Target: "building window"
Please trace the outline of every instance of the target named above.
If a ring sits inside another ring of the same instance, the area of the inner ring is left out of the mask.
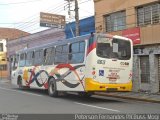
[[[1,66],[0,64],[0,70],[2,71],[6,71],[7,69],[7,65],[6,64],[2,64]]]
[[[126,17],[125,13],[126,15],[125,11],[120,11],[122,12],[118,12],[110,14],[106,16],[105,17],[106,31],[106,32],[110,32],[115,31],[122,30],[126,28]]]
[[[156,3],[152,4],[140,7],[137,8],[137,22],[138,26],[141,26],[151,24],[160,23],[160,3]]]

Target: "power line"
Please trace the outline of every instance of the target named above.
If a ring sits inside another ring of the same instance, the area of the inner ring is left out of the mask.
[[[22,24],[22,25],[17,26],[17,28],[21,28],[20,29],[25,27],[29,25]],[[63,4],[64,6],[64,3],[60,3],[58,6],[53,9],[52,10],[58,10],[56,9],[62,6]],[[37,17],[32,19],[29,21],[29,22],[36,19],[38,17],[37,14],[36,15]],[[48,10],[46,11],[52,11],[50,10]],[[35,15],[33,16],[35,17]],[[65,4],[66,6],[66,3]],[[45,11],[45,10],[44,9],[44,11]],[[31,26],[31,25],[30,24],[30,26]]]
[[[34,26],[39,23],[38,20],[36,20],[38,16],[37,14],[36,14],[31,17],[33,18],[28,21],[24,22],[7,23],[0,23],[1,24],[13,24],[14,26],[14,28],[20,29],[25,31],[26,30],[29,28],[30,29],[31,28],[35,29],[34,30],[36,29],[32,27],[36,27]],[[62,3],[63,2],[59,3],[57,7],[54,8],[54,10],[51,6],[50,8],[52,8],[52,9],[48,10],[50,9],[47,9],[48,13],[50,11],[54,11],[54,13],[56,9],[57,13],[59,13],[64,10],[64,8],[60,6],[67,5],[67,1],[65,4],[64,2]],[[79,4],[82,4],[90,1],[92,0],[87,0],[83,1],[81,0]],[[40,29],[42,28],[39,28],[39,25],[37,29]],[[30,30],[34,31],[32,29]],[[22,25],[17,25],[20,24]],[[31,18],[30,16],[29,18]]]
[[[1,5],[11,5],[24,4],[34,2],[43,1],[41,0],[32,0],[30,1],[18,2],[12,3],[8,3],[0,4]]]
[[[37,14],[35,14],[25,19],[21,20],[21,21],[30,20],[26,22],[16,22],[17,25],[18,23],[22,25],[18,25],[18,26],[13,26],[16,27],[18,29],[18,27],[23,27],[24,26],[25,27],[25,26],[28,26],[28,23],[35,23],[31,21],[37,21],[38,22],[38,20],[35,19],[39,16]],[[60,4],[57,4],[57,5],[62,6],[64,3],[61,2]],[[49,7],[49,8],[52,8],[52,7]],[[48,10],[47,8],[46,10]],[[12,24],[15,25],[15,24]],[[62,3],[62,4],[61,3]],[[45,10],[44,11],[45,11]],[[22,23],[22,24],[21,23]],[[27,25],[26,25],[27,24]]]
[[[28,23],[35,23],[39,21],[34,21],[32,22],[21,22],[9,23],[11,22],[5,23],[0,23],[1,24],[16,24],[25,23],[23,24]]]
[[[34,27],[33,25],[39,24],[39,22],[35,23],[34,23],[23,26],[18,29],[24,29],[22,30],[29,28],[33,26]]]
[[[34,23],[31,25],[32,24],[26,25],[21,25],[20,29],[24,29],[23,30],[27,29],[31,27],[35,27],[32,25],[35,25],[39,23]],[[92,0],[87,0],[85,1],[84,1],[78,4],[82,4],[90,1]],[[58,8],[58,13],[63,10],[61,7],[59,10]],[[53,10],[49,10],[52,11],[56,9],[51,9]],[[57,7],[55,8],[57,8],[61,6],[61,5]],[[40,28],[39,27],[38,25],[38,28],[39,29],[42,29]],[[31,32],[30,30],[29,32]],[[64,3],[63,2],[63,4],[64,4]],[[35,30],[35,29],[34,28],[34,30]],[[32,31],[33,31],[33,30],[32,29]]]
[[[129,26],[135,26],[136,28],[137,24],[139,27],[138,22],[139,21],[135,21],[135,22],[130,23],[132,22],[128,23],[125,23],[125,25],[126,27]],[[157,20],[156,16],[155,18],[151,18],[151,21],[148,23],[143,23],[143,25],[147,24],[151,23],[149,24],[155,24],[151,22],[154,21],[152,22],[157,21],[158,21],[160,20],[160,18]],[[134,15],[134,16],[138,15],[135,13],[134,14],[130,14],[125,16],[118,17],[117,19],[125,17],[124,18],[130,17]],[[114,25],[111,27],[116,27],[125,26],[122,24],[118,24],[120,25]],[[102,27],[103,30],[106,30],[106,26],[104,24]],[[97,23],[104,23],[103,19],[102,21],[94,22]],[[115,31],[119,31],[117,30],[112,30]],[[150,12],[149,10],[148,12]],[[158,22],[159,24],[160,22]],[[112,32],[111,30],[110,32]],[[151,15],[151,17],[152,17],[152,16]],[[141,26],[141,25],[140,24],[140,26]],[[123,29],[122,28],[122,30],[123,30]],[[157,23],[157,22],[156,22],[156,23]],[[126,29],[126,28],[125,28],[125,29]]]

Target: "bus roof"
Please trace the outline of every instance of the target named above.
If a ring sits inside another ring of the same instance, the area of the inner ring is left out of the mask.
[[[39,49],[43,49],[55,46],[62,45],[66,44],[80,41],[84,41],[85,39],[89,39],[89,37],[90,37],[92,33],[90,34],[84,35],[71,38],[67,39],[64,39],[53,42],[39,46],[37,46],[30,48],[25,49],[15,52],[17,53],[21,53],[35,50]],[[131,40],[125,37],[120,36],[116,35],[111,35],[104,33],[98,33],[98,35],[102,35],[111,36],[114,38],[116,38],[126,40],[131,41]],[[94,34],[95,36],[95,33]]]
[[[57,41],[42,45],[38,46],[37,46],[30,48],[25,49],[25,48],[21,50],[17,51],[17,53],[21,53],[25,51],[26,52],[35,50],[40,49],[44,49],[49,47],[61,45],[75,42],[82,41],[85,39],[88,39],[90,36],[90,34],[85,35],[81,36],[80,36],[68,39],[59,40]]]

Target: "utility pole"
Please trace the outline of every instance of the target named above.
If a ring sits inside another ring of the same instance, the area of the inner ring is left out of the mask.
[[[79,11],[78,2],[79,1],[75,0],[75,13],[76,27],[76,36],[79,36],[80,31],[79,30]]]
[[[68,8],[69,10],[68,11],[69,19],[71,18],[71,0],[65,0],[68,1]],[[70,19],[69,22],[69,24],[68,24],[73,37],[75,37],[75,36],[70,24]]]
[[[78,0],[65,0],[68,1],[69,5],[69,9],[68,13],[70,16],[70,10],[71,12],[70,7],[70,2],[75,1],[75,10],[74,8],[75,13],[75,17],[76,31],[76,36],[79,36],[80,31],[79,28],[79,13]]]

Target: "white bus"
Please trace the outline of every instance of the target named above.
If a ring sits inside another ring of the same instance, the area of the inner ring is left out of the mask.
[[[59,41],[45,45],[27,49],[17,52],[16,57],[13,62],[12,79],[12,83],[19,86],[21,88],[25,87],[32,88],[47,89],[50,96],[58,97],[58,92],[65,92],[69,91],[76,92],[83,96],[88,96],[97,91],[132,91],[132,63],[133,55],[132,46],[133,48],[132,42],[130,39],[118,36],[117,35],[113,36],[106,34],[91,34],[89,35],[81,36],[66,40]]]

